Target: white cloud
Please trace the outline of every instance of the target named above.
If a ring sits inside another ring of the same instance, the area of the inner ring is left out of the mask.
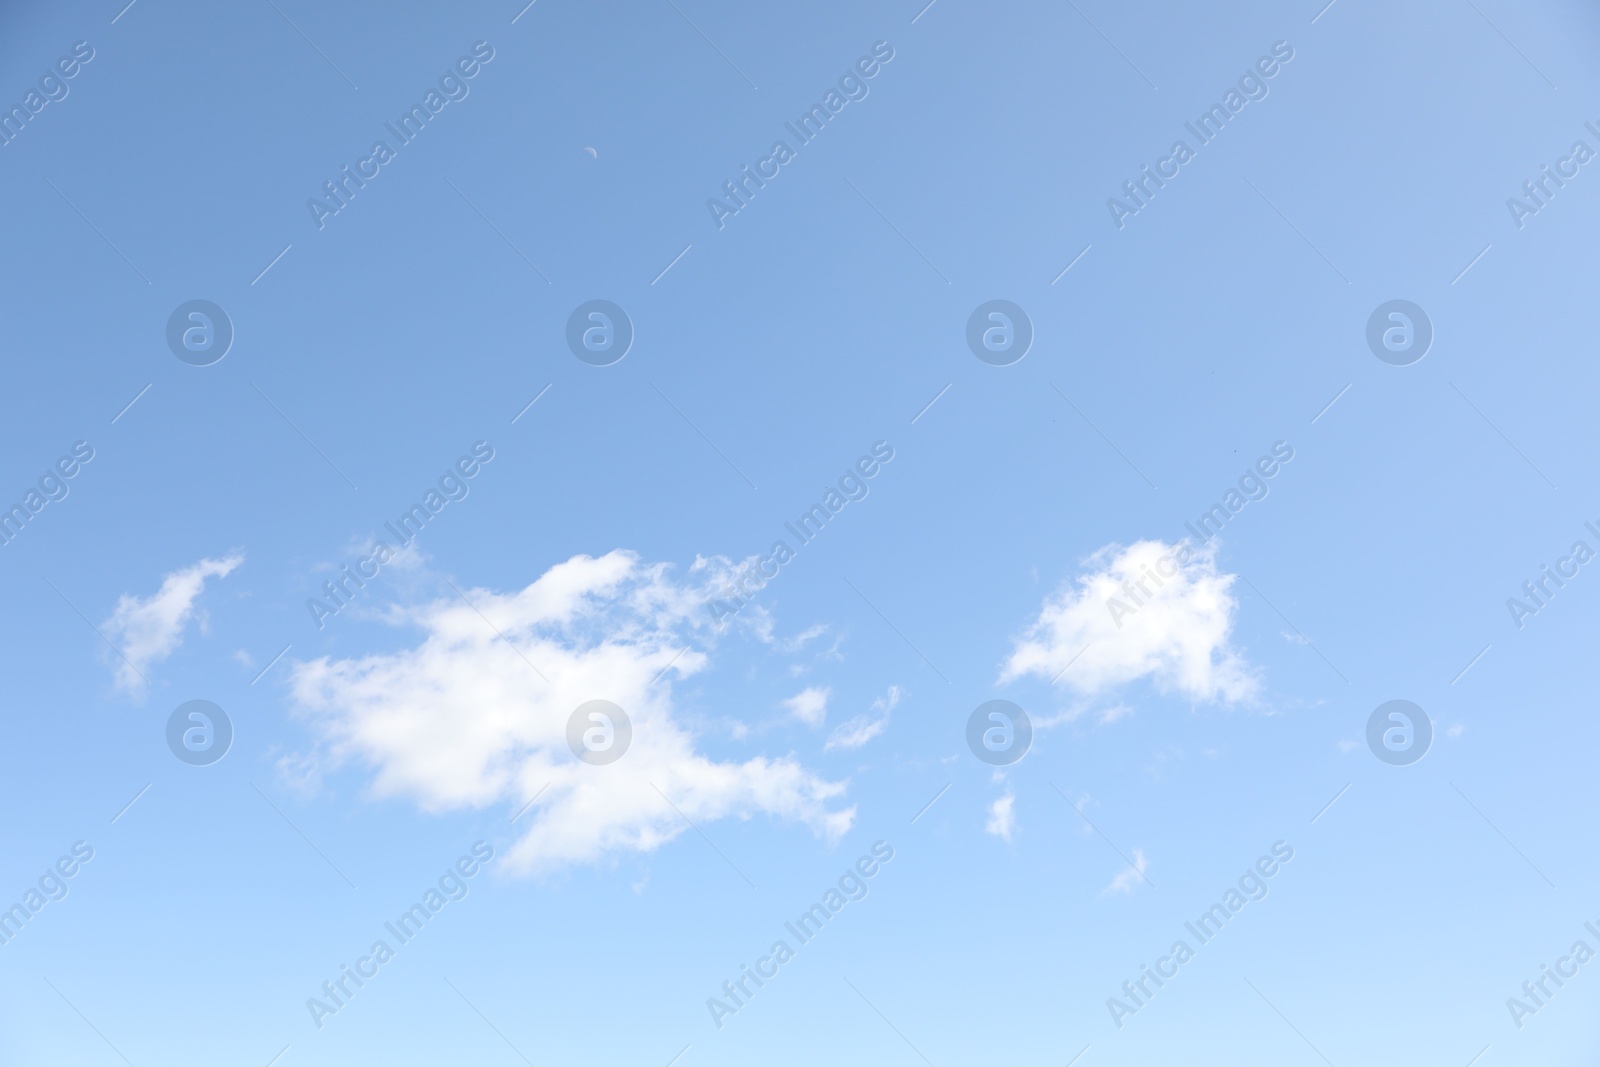
[[[1119,703],[1103,710],[1099,715],[1098,721],[1103,725],[1112,723],[1126,716],[1134,713],[1134,708],[1125,704]]]
[[[783,701],[784,705],[799,719],[806,724],[814,727],[822,725],[825,719],[827,706],[831,693],[829,687],[810,687]]]
[[[1117,893],[1130,894],[1142,880],[1148,865],[1142,850],[1133,848],[1133,865],[1124,869],[1115,875],[1112,880],[1101,892],[1102,897]]]
[[[694,738],[678,720],[670,681],[696,674],[706,666],[714,638],[705,587],[676,583],[664,564],[645,564],[630,552],[615,551],[597,559],[579,555],[554,566],[521,591],[466,590],[470,605],[456,595],[398,614],[424,632],[419,645],[393,653],[295,664],[293,695],[317,728],[321,745],[314,758],[332,765],[355,760],[372,770],[372,791],[380,797],[407,797],[431,812],[504,805],[513,812],[538,797],[506,859],[509,869],[525,873],[655,849],[689,829],[725,818],[763,814],[800,823],[832,840],[851,827],[856,809],[836,806],[846,786],[818,778],[789,756],[719,763],[696,752]],[[602,767],[580,762],[567,744],[566,725],[575,708],[595,698],[620,704],[632,723],[632,744],[620,761]],[[689,574],[706,570],[703,560]]]
[[[856,716],[836,728],[824,746],[825,752],[836,748],[855,749],[863,746],[884,732],[887,728],[892,710],[899,704],[902,694],[898,686],[890,685],[884,696],[874,700],[871,706],[872,713]]]
[[[1135,712],[1135,708],[1123,702],[1115,702],[1095,710],[1095,703],[1078,700],[1052,714],[1029,715],[1036,734],[1059,726],[1073,723],[1093,711],[1093,720],[1101,725],[1109,725]]]
[[[1080,705],[1074,705],[1051,715],[1042,715],[1035,716],[1030,713],[1030,718],[1034,731],[1038,733],[1065,724],[1069,724],[1076,721],[1088,710],[1086,706]]]
[[[1008,842],[1012,841],[1015,825],[1014,794],[1009,792],[998,798],[989,806],[985,832],[1000,837]]]
[[[776,643],[780,650],[789,653],[797,653],[803,650],[810,641],[827,633],[829,628],[823,624],[815,624],[793,637]]]
[[[831,644],[825,648],[819,646],[811,656],[810,662],[798,662],[789,665],[788,672],[791,677],[798,677],[810,671],[818,662],[844,662],[844,657],[840,650],[845,637],[841,634],[834,634]],[[826,635],[829,631],[827,627],[819,624],[811,627],[787,641],[775,641],[776,646],[782,652],[797,653],[803,651],[806,644],[815,637]]]
[[[147,599],[125,594],[120,597],[111,616],[101,624],[101,630],[122,654],[116,665],[116,686],[131,692],[142,692],[146,684],[145,669],[171,655],[181,643],[185,629],[196,613],[196,602],[208,578],[227,576],[244,561],[241,553],[221,558],[208,558],[166,575],[159,589]]]
[[[1096,833],[1093,826],[1088,819],[1085,813],[1091,806],[1098,807],[1100,806],[1089,793],[1085,792],[1079,794],[1076,800],[1068,799],[1069,805],[1073,807],[1080,817],[1078,828],[1079,836],[1088,837]]]
[[[1142,540],[1125,548],[1110,545],[1085,561],[1088,571],[1047,598],[1039,615],[1014,648],[1001,673],[1002,682],[1033,673],[1092,696],[1140,678],[1148,678],[1163,692],[1177,691],[1196,699],[1238,701],[1253,697],[1258,683],[1251,668],[1229,644],[1237,602],[1230,592],[1235,576],[1217,573],[1213,546],[1191,552],[1185,563],[1178,563],[1179,546]]]

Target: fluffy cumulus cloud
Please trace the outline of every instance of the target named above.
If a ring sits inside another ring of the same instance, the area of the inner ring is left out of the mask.
[[[825,751],[841,748],[848,749],[860,748],[884,732],[889,724],[890,715],[901,699],[901,691],[898,686],[890,686],[884,696],[874,700],[868,713],[856,716],[836,728],[824,746]]]
[[[1164,692],[1178,692],[1198,700],[1248,700],[1258,688],[1253,670],[1229,644],[1238,602],[1230,591],[1236,576],[1217,572],[1213,547],[1198,549],[1143,540],[1128,547],[1108,546],[1085,561],[1086,572],[1045,601],[1039,615],[1015,646],[1002,671],[1002,681],[1035,674],[1092,697],[1138,679],[1148,679]]]
[[[831,690],[827,687],[809,687],[783,702],[793,715],[805,724],[815,727],[823,725]]]
[[[801,823],[823,838],[837,838],[852,825],[855,809],[841,804],[845,785],[820,779],[788,756],[719,763],[699,753],[673,705],[672,682],[704,670],[713,636],[705,607],[707,563],[698,561],[687,582],[675,582],[666,565],[645,563],[629,552],[615,551],[597,559],[581,555],[557,565],[520,591],[471,590],[409,611],[403,617],[422,631],[419,644],[401,651],[346,659],[324,658],[294,666],[293,696],[319,733],[316,761],[329,766],[352,760],[369,769],[375,795],[408,798],[429,811],[534,804],[517,822],[522,834],[507,855],[513,870],[534,872],[656,849],[696,824],[761,815]],[[600,698],[623,708],[632,725],[631,745],[619,760],[605,766],[579,761],[568,744],[567,722],[579,705]]]
[[[186,629],[197,613],[197,601],[208,579],[225,577],[243,563],[243,555],[236,554],[221,558],[208,558],[166,575],[159,589],[148,597],[142,598],[128,594],[121,596],[111,616],[99,628],[121,652],[116,667],[116,685],[130,692],[142,692],[146,682],[145,671],[154,664],[170,656],[181,643]]]

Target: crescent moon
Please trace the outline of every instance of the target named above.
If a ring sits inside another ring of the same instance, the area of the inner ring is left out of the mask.
[[[582,150],[590,154],[591,158],[597,159],[598,154],[595,148],[590,147],[586,147]]]

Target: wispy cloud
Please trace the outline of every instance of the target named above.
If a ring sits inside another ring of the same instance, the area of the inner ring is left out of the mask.
[[[997,798],[988,808],[988,817],[984,832],[1000,837],[1008,842],[1012,841],[1015,828],[1014,794],[1008,791],[1005,795]]]
[[[1119,703],[1101,711],[1097,720],[1103,725],[1112,723],[1134,713],[1134,708],[1126,704]]]
[[[1100,895],[1102,897],[1118,893],[1129,894],[1143,881],[1143,876],[1148,866],[1144,853],[1139,848],[1132,848],[1133,865],[1120,870],[1102,891]]]
[[[891,712],[899,704],[902,693],[898,686],[890,685],[884,696],[873,700],[870,713],[856,716],[836,728],[823,747],[825,751],[837,748],[854,749],[863,746],[884,732],[889,724]]]
[[[171,655],[181,643],[189,622],[197,616],[196,602],[209,578],[226,576],[244,562],[242,553],[220,558],[208,558],[166,575],[159,589],[149,597],[141,598],[127,593],[120,597],[111,616],[102,623],[101,629],[123,654],[116,664],[116,685],[131,693],[142,693],[145,687],[144,670]]]

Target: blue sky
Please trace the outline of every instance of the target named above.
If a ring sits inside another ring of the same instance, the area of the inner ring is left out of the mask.
[[[8,213],[0,435],[7,682],[0,907],[1,1064],[731,1063],[1455,1063],[1575,1063],[1597,1050],[1600,930],[1588,634],[1600,595],[1600,481],[1592,471],[1592,235],[1600,222],[1600,87],[1591,71],[1600,18],[1574,1],[1526,9],[1494,0],[1270,5],[873,3],[758,12],[719,2],[454,4],[399,17],[370,5],[116,3],[3,9],[0,172]],[[1368,347],[1368,318],[1396,299],[1420,307],[1433,333],[1422,359],[1396,366]],[[1419,760],[1391,764],[1368,746],[1368,718],[1392,699],[1422,708],[1432,741]],[[1007,366],[968,347],[968,317],[998,299],[1027,315],[1032,345]],[[995,699],[1026,711],[1030,746],[1007,763],[969,748],[969,717]],[[567,327],[598,300],[622,310],[632,337],[623,358],[579,357]],[[168,332],[225,330],[198,300],[222,309],[232,344],[185,357]],[[724,186],[750,167],[768,178],[732,215]],[[367,181],[331,214],[324,185],[366,165]],[[1218,903],[1229,917],[1204,943],[1188,928]],[[1189,129],[1217,104],[1228,121],[1207,143]],[[818,104],[829,118],[809,143],[790,130]],[[391,128],[417,104],[428,118],[407,143]]]

